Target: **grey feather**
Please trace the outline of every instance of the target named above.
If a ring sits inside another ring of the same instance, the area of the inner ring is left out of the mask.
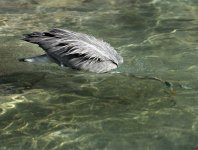
[[[19,61],[26,62],[37,62],[44,63],[42,62],[49,63],[54,62],[52,63],[56,62],[50,57],[46,54],[42,54],[44,55],[32,56],[34,57],[23,58],[19,59]]]
[[[97,39],[93,36],[90,36],[86,34],[74,32],[73,31],[58,29],[52,29],[51,31],[47,32],[36,32],[25,35],[25,37],[23,40],[33,43],[38,44],[47,54],[47,55],[56,60],[59,64],[63,64],[64,66],[68,66],[76,69],[83,70],[100,73],[109,71],[116,68],[119,64],[123,63],[123,59],[109,44],[99,39]]]

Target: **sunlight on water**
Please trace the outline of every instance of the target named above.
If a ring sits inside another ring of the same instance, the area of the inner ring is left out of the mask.
[[[35,0],[0,0],[0,7],[0,122],[0,149],[5,150],[50,149],[54,150],[77,149],[119,150],[123,149],[130,150],[172,150],[193,150],[198,149],[198,100],[198,83],[198,50],[197,38],[198,32],[198,9],[197,0],[120,0],[65,0],[55,1],[45,0],[41,1]],[[68,29],[93,35],[110,43],[124,58],[124,63],[112,73],[98,74],[74,70],[67,68],[61,68],[55,64],[34,64],[18,62],[18,58],[33,56],[44,53],[38,46],[22,41],[22,34],[37,31],[46,31],[55,27]],[[161,78],[165,84],[156,80],[146,79],[138,79],[133,75]]]

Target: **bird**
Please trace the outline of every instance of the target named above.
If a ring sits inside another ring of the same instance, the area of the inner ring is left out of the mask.
[[[45,52],[43,55],[19,59],[20,61],[27,62],[42,62],[49,61],[54,62],[63,67],[69,67],[74,69],[81,70],[98,73],[105,73],[117,68],[121,64],[123,63],[123,57],[119,55],[113,47],[108,43],[100,39],[95,38],[94,36],[68,30],[61,29],[57,28],[54,28],[46,32],[33,32],[28,34],[24,34],[23,40],[34,44],[38,44]]]

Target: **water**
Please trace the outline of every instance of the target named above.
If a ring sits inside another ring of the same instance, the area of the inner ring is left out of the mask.
[[[0,113],[0,149],[5,150],[47,149],[58,150],[64,149],[101,150],[119,150],[123,149],[130,150],[193,150],[198,149],[198,91],[198,61],[198,13],[197,0],[103,0],[65,0],[55,1],[45,0],[41,2],[37,0],[0,0]],[[68,68],[61,68],[55,64],[32,64],[17,62],[20,58],[44,53],[38,46],[21,41],[22,34],[34,31],[45,31],[54,27],[58,27],[90,34],[110,42],[124,58],[124,64],[117,69],[120,73],[97,74],[73,70]],[[172,91],[163,84],[157,81],[148,79],[144,80],[135,78],[131,75],[155,76],[173,83]]]

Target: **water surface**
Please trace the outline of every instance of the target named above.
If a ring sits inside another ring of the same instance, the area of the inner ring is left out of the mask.
[[[55,1],[45,0],[41,2],[37,0],[0,0],[0,7],[0,124],[0,149],[4,150],[49,149],[58,150],[62,149],[103,150],[119,150],[123,149],[130,150],[193,150],[198,149],[198,91],[198,43],[198,5],[197,0],[103,0],[65,0]],[[121,73],[113,73],[97,74],[74,70],[67,68],[61,68],[55,64],[31,64],[18,62],[19,58],[43,54],[42,50],[37,46],[20,40],[23,34],[35,31],[46,31],[55,27],[91,34],[108,42],[124,57],[124,63],[116,71]],[[157,81],[146,79],[137,79],[132,75],[155,76],[173,83],[172,89]]]

